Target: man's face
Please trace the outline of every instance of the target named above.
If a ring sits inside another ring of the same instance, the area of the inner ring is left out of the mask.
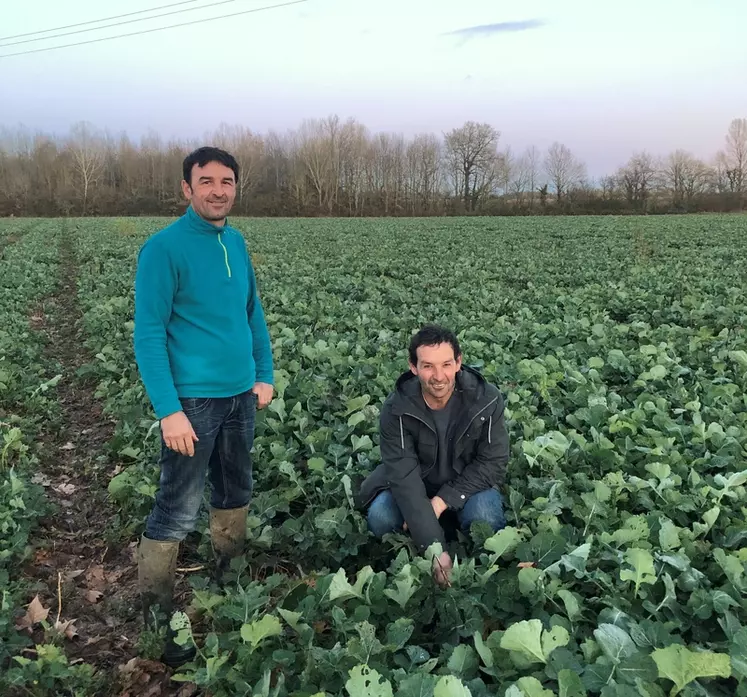
[[[461,369],[461,357],[456,359],[451,344],[447,342],[431,346],[420,346],[417,350],[417,365],[410,364],[411,371],[417,376],[426,395],[438,400],[450,395],[454,388],[456,373]]]
[[[185,196],[190,202],[196,213],[206,220],[215,223],[222,223],[231,209],[236,195],[236,183],[233,170],[217,162],[209,162],[203,167],[193,165],[190,182],[182,181],[182,189]]]

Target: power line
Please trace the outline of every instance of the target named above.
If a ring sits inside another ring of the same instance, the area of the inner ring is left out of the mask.
[[[45,37],[40,37],[28,39],[0,45],[0,48],[6,48],[11,46],[46,40],[56,38],[82,33],[97,31],[101,29],[145,21],[162,17],[194,11],[231,3],[238,1],[236,0],[222,0],[197,7],[185,8],[146,17],[142,17],[109,24],[66,32]]]
[[[38,34],[64,30],[65,29],[97,23],[150,12],[186,4],[191,4],[199,0],[181,0],[183,1],[156,7],[103,18],[97,20],[93,20],[42,30],[3,37],[0,37],[0,41],[5,41],[11,39],[19,38]]]
[[[48,51],[65,48],[75,47],[104,41],[135,36],[181,27],[249,14],[300,4],[307,2],[309,0],[292,0],[287,2],[224,15],[197,20],[145,30],[107,37],[104,37],[75,43],[25,51],[2,55],[0,55],[0,59]]]

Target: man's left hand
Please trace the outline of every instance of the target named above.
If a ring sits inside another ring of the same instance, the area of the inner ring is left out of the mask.
[[[448,504],[439,496],[434,496],[430,501],[435,515],[437,519],[440,519],[441,514],[448,509]]]
[[[256,382],[251,391],[257,395],[257,405],[258,409],[262,409],[268,406],[272,399],[274,392],[274,387],[271,385],[266,383]]]

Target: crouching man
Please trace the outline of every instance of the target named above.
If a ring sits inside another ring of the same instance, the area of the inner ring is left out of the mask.
[[[496,531],[505,526],[502,497],[497,488],[503,483],[509,454],[509,440],[504,418],[504,403],[501,393],[475,370],[462,365],[462,354],[457,338],[450,330],[428,324],[413,336],[409,348],[409,371],[400,376],[383,406],[380,419],[380,445],[382,462],[361,485],[358,503],[366,509],[369,529],[377,536],[396,531],[409,531],[419,550],[424,551],[434,542],[445,543],[444,530],[439,520],[445,511],[454,510],[461,530],[467,532],[474,521],[485,521]],[[445,550],[434,562],[434,578],[441,586],[447,583],[452,564],[451,556]]]

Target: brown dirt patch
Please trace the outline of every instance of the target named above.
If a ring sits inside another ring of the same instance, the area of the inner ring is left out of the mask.
[[[31,325],[47,334],[46,356],[58,363],[62,378],[57,386],[61,414],[58,427],[51,423],[41,431],[41,469],[33,479],[45,487],[48,497],[55,505],[55,512],[42,520],[35,539],[36,552],[24,568],[24,576],[31,579],[43,607],[49,609],[50,624],[59,616],[63,629],[68,621],[64,648],[70,662],[87,662],[107,676],[106,695],[192,695],[182,683],[169,683],[171,670],[157,661],[145,661],[137,657],[137,640],[141,629],[140,606],[137,584],[136,540],[121,541],[112,523],[117,511],[107,498],[107,485],[117,463],[107,450],[114,431],[114,421],[102,413],[102,405],[94,396],[95,384],[81,382],[75,372],[92,357],[83,349],[78,327],[81,315],[76,296],[77,264],[69,241],[62,241],[60,282],[56,294],[32,310]],[[188,591],[185,583],[180,583],[180,594]]]

